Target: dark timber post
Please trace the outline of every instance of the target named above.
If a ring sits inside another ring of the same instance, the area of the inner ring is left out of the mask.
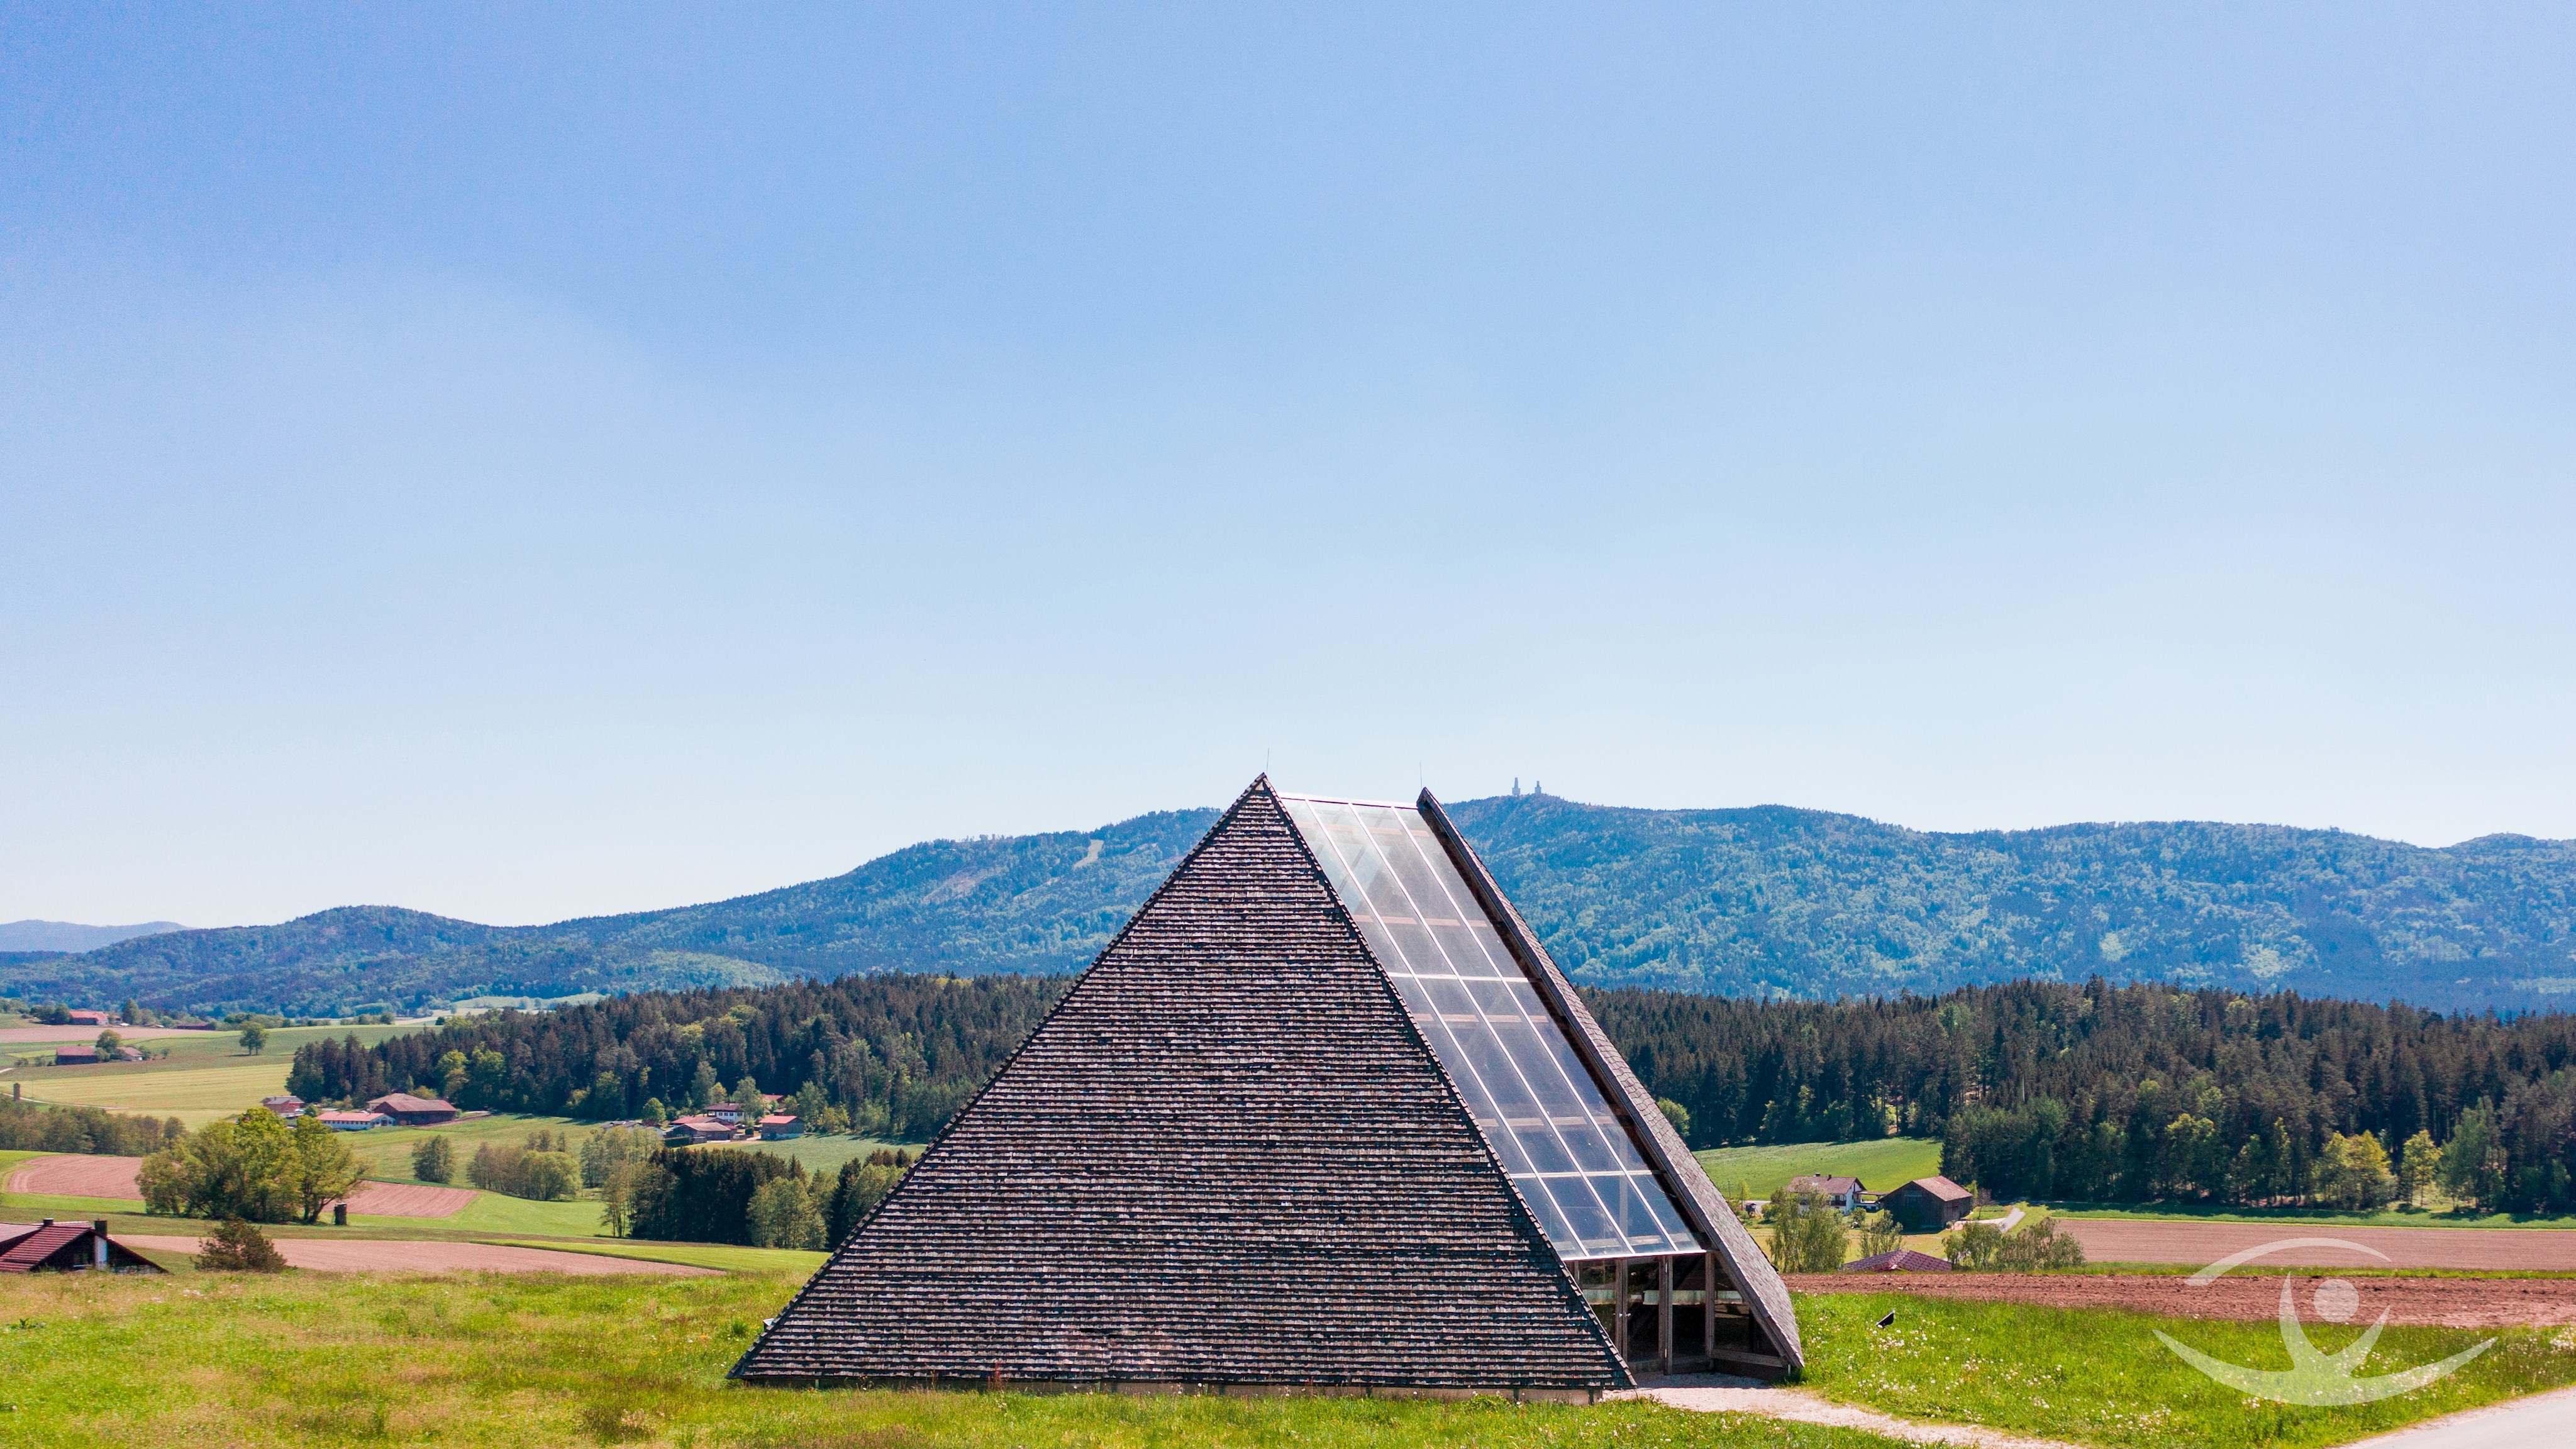
[[[1710,1361],[1708,1367],[1714,1369],[1715,1348],[1714,1335],[1717,1313],[1719,1275],[1716,1254],[1710,1252],[1703,1255],[1702,1330],[1703,1353]]]
[[[1673,1369],[1674,1356],[1673,1345],[1675,1287],[1678,1279],[1678,1259],[1667,1256],[1656,1259],[1660,1287],[1658,1295],[1658,1372],[1669,1377]]]
[[[1613,1276],[1614,1320],[1614,1349],[1622,1365],[1627,1365],[1629,1354],[1629,1335],[1628,1261],[1623,1258],[1616,1260]]]

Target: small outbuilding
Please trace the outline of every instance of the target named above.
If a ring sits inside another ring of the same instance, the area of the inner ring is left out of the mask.
[[[384,1114],[372,1111],[353,1111],[325,1110],[315,1114],[324,1127],[334,1131],[363,1131],[390,1124],[391,1119]]]
[[[1968,1216],[1974,1205],[1974,1194],[1943,1176],[1937,1175],[1914,1180],[1880,1196],[1879,1206],[1895,1215],[1906,1228],[1917,1232],[1937,1231]]]
[[[761,1118],[758,1124],[759,1135],[762,1140],[773,1141],[800,1138],[804,1132],[803,1124],[797,1116],[790,1114],[770,1114]]]
[[[369,1111],[382,1114],[392,1123],[404,1126],[422,1126],[441,1125],[456,1120],[459,1112],[452,1104],[442,1099],[418,1097],[407,1093],[392,1093],[369,1101],[366,1105]]]
[[[1951,1272],[1955,1266],[1946,1259],[1907,1249],[1900,1249],[1858,1259],[1843,1265],[1838,1271],[1846,1273]]]
[[[1810,1193],[1823,1197],[1838,1210],[1848,1211],[1860,1205],[1862,1196],[1867,1190],[1857,1177],[1818,1175],[1794,1177],[1787,1185],[1788,1191],[1795,1193]]]
[[[67,1046],[56,1047],[54,1065],[59,1066],[84,1065],[98,1064],[102,1059],[101,1053],[93,1046]]]
[[[145,1258],[108,1237],[105,1221],[65,1223],[46,1218],[39,1226],[0,1225],[0,1273],[25,1273],[43,1271],[101,1271],[155,1273],[165,1271]]]

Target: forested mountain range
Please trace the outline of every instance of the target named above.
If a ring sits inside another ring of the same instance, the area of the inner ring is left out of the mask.
[[[2142,979],[2410,1003],[2441,1009],[2565,1005],[2576,990],[2576,842],[2499,835],[2436,850],[2333,831],[2204,823],[2094,824],[2015,832],[1931,833],[1794,808],[1647,810],[1586,805],[1546,795],[1463,801],[1451,811],[1550,948],[1581,982],[1740,996],[1886,995],[2016,979]],[[664,987],[745,986],[891,970],[963,975],[1079,970],[1216,817],[1203,810],[1155,813],[1091,831],[929,842],[892,853],[840,876],[713,904],[528,927],[492,927],[387,907],[348,907],[273,926],[173,932],[69,956],[0,958],[0,986],[24,998],[332,1015],[381,1006],[407,1010],[485,993],[543,997]]]

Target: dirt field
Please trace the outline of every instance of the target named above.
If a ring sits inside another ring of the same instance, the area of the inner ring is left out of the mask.
[[[2198,1288],[2183,1276],[1952,1273],[1799,1275],[1786,1279],[1793,1291],[1806,1293],[1879,1292],[2031,1303],[2049,1307],[2121,1309],[2184,1317],[2261,1321],[2277,1317],[2282,1280],[2277,1276],[2228,1275]],[[2360,1293],[2360,1307],[2352,1322],[2365,1325],[2387,1310],[2391,1324],[2484,1328],[2576,1324],[2576,1279],[2355,1278],[2348,1279]],[[2329,1321],[2313,1306],[2312,1295],[2321,1278],[2300,1278],[2293,1290],[2298,1309],[2310,1324]]]
[[[84,1155],[62,1155],[31,1159],[9,1176],[5,1190],[16,1193],[140,1200],[138,1180],[140,1158]]]
[[[9,1177],[6,1190],[17,1193],[141,1200],[138,1158],[106,1156],[58,1155],[30,1160]],[[365,1182],[350,1196],[350,1211],[356,1215],[442,1218],[454,1215],[472,1202],[475,1194],[471,1189]]]
[[[600,1255],[467,1243],[280,1238],[273,1241],[283,1257],[294,1267],[324,1272],[422,1272],[461,1271],[546,1272],[573,1274],[656,1274],[715,1277],[717,1270]],[[116,1240],[145,1250],[192,1255],[200,1245],[197,1237],[118,1235]]]
[[[2576,1231],[2533,1229],[2434,1228],[2337,1228],[2294,1224],[2122,1221],[2058,1217],[2055,1223],[2081,1243],[2089,1260],[2110,1263],[2182,1263],[2205,1265],[2246,1249],[2294,1239],[2334,1239],[2361,1244],[2385,1257],[2335,1247],[2303,1247],[2270,1254],[2256,1261],[2273,1266],[2358,1267],[2419,1267],[2526,1270],[2576,1270]]]
[[[103,1029],[95,1026],[57,1026],[35,1025],[0,1029],[0,1045],[61,1042],[84,1043],[94,1041]],[[174,1037],[205,1038],[224,1034],[151,1027],[117,1027],[105,1029],[115,1031],[121,1039],[128,1041]]]
[[[471,1204],[475,1196],[474,1190],[439,1186],[364,1182],[354,1191],[349,1200],[351,1214],[358,1215],[440,1218],[449,1217]]]

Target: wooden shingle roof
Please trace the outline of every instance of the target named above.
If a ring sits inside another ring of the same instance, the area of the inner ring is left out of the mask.
[[[1510,1184],[1264,779],[1241,797],[891,1195],[738,1362],[735,1376],[758,1380],[999,1380],[1601,1390],[1631,1382],[1567,1272]]]

